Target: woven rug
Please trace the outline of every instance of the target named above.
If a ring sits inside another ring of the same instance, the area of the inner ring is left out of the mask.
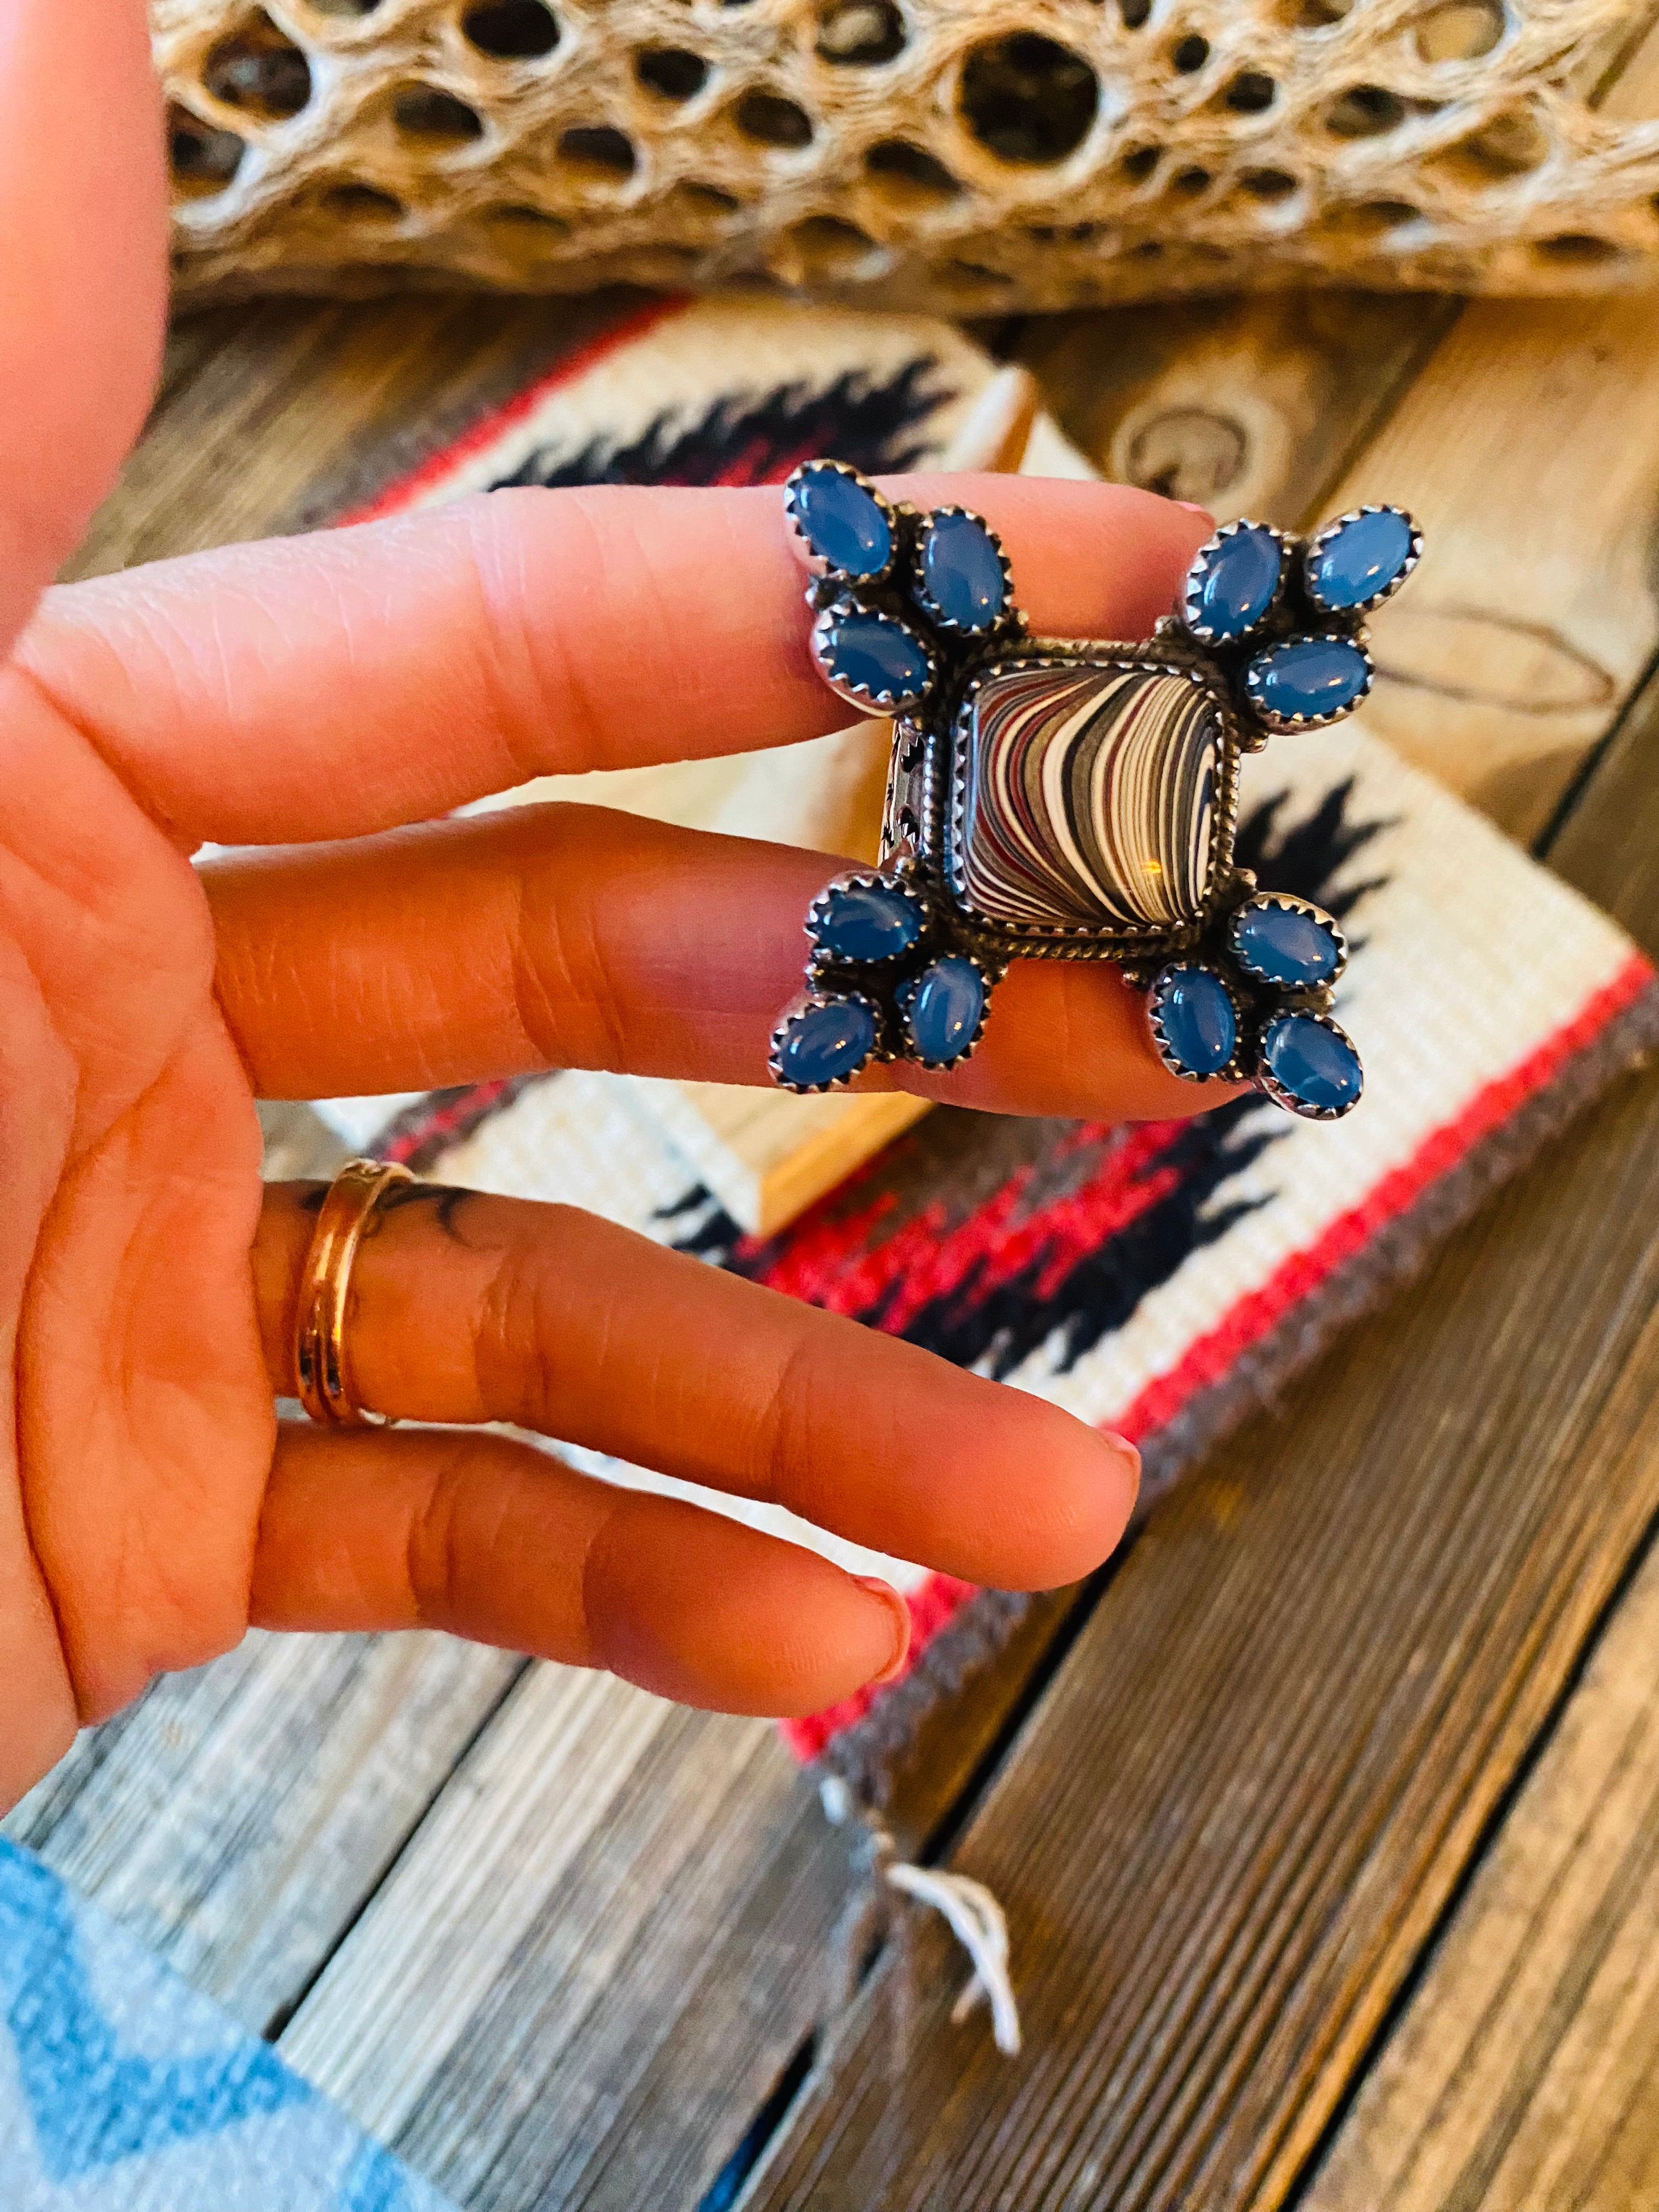
[[[1208,1443],[1306,1365],[1334,1329],[1408,1275],[1437,1240],[1659,1034],[1659,1003],[1650,968],[1618,929],[1455,799],[1365,735],[1361,720],[1338,731],[1280,741],[1247,763],[1238,856],[1268,888],[1300,893],[1341,918],[1355,947],[1337,1012],[1364,1051],[1369,1081],[1363,1109],[1339,1125],[1300,1123],[1253,1097],[1189,1123],[1114,1128],[938,1111],[780,1237],[745,1239],[666,1138],[630,1079],[577,1072],[410,1098],[325,1102],[319,1109],[352,1144],[455,1182],[581,1205],[787,1291],[905,1336],[1133,1437],[1144,1453],[1147,1502]],[[817,452],[875,470],[926,465],[946,452],[994,367],[957,331],[921,319],[720,301],[659,306],[619,326],[358,512],[384,514],[507,483],[772,482]],[[914,1613],[912,1664],[901,1681],[785,1729],[791,1745],[875,1800],[922,1710],[998,1646],[1025,1601],[869,1553],[784,1515],[576,1452],[607,1476],[687,1495],[896,1581]],[[1034,472],[1084,472],[1085,465],[1044,425],[1026,465]]]

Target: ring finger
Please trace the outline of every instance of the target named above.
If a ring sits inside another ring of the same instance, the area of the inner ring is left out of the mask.
[[[1029,1589],[1076,1579],[1109,1553],[1127,1521],[1138,1473],[1133,1449],[1023,1394],[954,1369],[920,1349],[778,1296],[574,1210],[415,1183],[386,1194],[357,1253],[348,1318],[353,1374],[365,1405],[429,1424],[510,1422],[730,1493],[778,1504],[854,1542],[982,1583]],[[483,1618],[503,1585],[483,1556],[500,1550],[501,1523],[539,1499],[546,1542],[507,1545],[508,1583],[545,1589],[550,1633],[569,1600],[562,1563],[590,1556],[595,1512],[632,1514],[652,1542],[617,1551],[612,1586],[627,1596],[626,1562],[659,1560],[681,1615],[694,1620],[716,1553],[732,1568],[720,1607],[736,1623],[751,1576],[765,1614],[786,1586],[834,1626],[837,1611],[878,1601],[837,1569],[751,1530],[688,1535],[687,1507],[619,1496],[536,1455],[528,1470],[456,1437],[300,1435],[279,1452],[261,1539],[260,1618],[321,1626],[319,1603],[335,1625],[404,1622],[387,1591],[409,1595],[411,1528],[430,1528],[410,1497],[468,1501],[437,1553],[457,1560],[455,1586],[473,1595],[445,1625],[538,1649],[545,1643]],[[256,1291],[272,1385],[292,1391],[295,1307],[321,1186],[286,1184],[269,1189],[254,1251]]]

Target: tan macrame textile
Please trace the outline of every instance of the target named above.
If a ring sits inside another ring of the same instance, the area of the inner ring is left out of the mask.
[[[1306,281],[1538,293],[1639,282],[1659,272],[1659,123],[1615,124],[1587,104],[1595,62],[1651,11],[1637,0],[154,0],[155,45],[170,97],[180,291],[362,289],[417,279],[561,291],[619,280],[694,289],[757,279],[855,302],[962,314]]]

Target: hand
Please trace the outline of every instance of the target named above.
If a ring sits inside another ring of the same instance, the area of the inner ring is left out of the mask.
[[[317,1199],[303,1185],[262,1190],[255,1099],[420,1088],[561,1065],[762,1082],[769,1026],[799,979],[802,913],[833,866],[823,858],[564,805],[434,823],[461,803],[544,774],[786,743],[817,733],[836,712],[809,666],[800,585],[775,492],[511,492],[398,522],[230,551],[42,594],[136,434],[153,377],[162,313],[165,216],[160,121],[139,0],[14,0],[0,23],[0,231],[11,297],[0,329],[0,754],[7,766],[0,855],[0,1315],[9,1411],[0,1474],[0,1798],[8,1802],[159,1670],[193,1665],[236,1644],[246,1629],[433,1626],[623,1674],[675,1698],[732,1709],[800,1713],[846,1695],[902,1658],[903,1607],[811,1553],[677,1502],[611,1490],[525,1446],[470,1431],[333,1433],[276,1424],[271,1395],[291,1389],[292,1300]],[[420,1188],[386,1207],[358,1260],[353,1358],[367,1403],[426,1423],[513,1422],[796,1510],[860,1542],[999,1586],[1047,1586],[1087,1572],[1118,1540],[1135,1492],[1134,1453],[1048,1406],[565,1209]],[[1205,526],[1190,513],[1121,489],[991,480],[905,484],[914,498],[968,497],[1003,531],[1035,619],[1060,633],[1139,635],[1167,605]],[[955,1077],[884,1071],[963,1103],[1055,1114],[1169,1115],[1205,1102],[1158,1066],[1134,1001],[1110,970],[1035,963],[1010,974],[985,1048]],[[194,866],[203,843],[264,848]]]

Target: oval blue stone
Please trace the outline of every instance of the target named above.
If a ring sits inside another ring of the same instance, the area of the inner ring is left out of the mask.
[[[793,489],[794,517],[811,549],[832,567],[858,577],[875,574],[886,566],[892,550],[891,525],[879,501],[855,479],[832,468],[806,469]]]
[[[837,680],[875,697],[888,692],[895,704],[918,696],[926,689],[930,671],[927,655],[919,639],[900,623],[883,616],[862,612],[839,617],[828,634],[826,659],[830,674]]]
[[[1336,611],[1362,607],[1388,588],[1408,563],[1412,548],[1412,531],[1407,517],[1398,509],[1384,508],[1361,515],[1340,527],[1309,564],[1309,586],[1320,605]]]
[[[1224,538],[1212,551],[1202,556],[1196,595],[1200,622],[1220,639],[1241,635],[1267,610],[1278,586],[1282,554],[1278,540],[1263,526],[1249,526]]]
[[[1215,1074],[1231,1060],[1237,1043],[1237,1016],[1231,998],[1214,972],[1195,965],[1185,965],[1164,971],[1153,988],[1167,1048],[1181,1068],[1198,1077]]]
[[[1328,925],[1297,909],[1267,902],[1245,907],[1234,919],[1231,930],[1232,951],[1243,966],[1255,977],[1291,988],[1308,988],[1328,980],[1337,970],[1340,951],[1335,933]]]
[[[1358,1053],[1346,1037],[1309,1015],[1295,1013],[1280,1017],[1268,1025],[1262,1042],[1262,1058],[1276,1081],[1297,1102],[1324,1110],[1341,1112],[1355,1103],[1363,1090],[1363,1072]]]
[[[1001,615],[1006,599],[1006,580],[999,551],[985,527],[970,515],[941,514],[930,524],[923,546],[922,573],[927,593],[942,617],[966,631],[987,628]]]
[[[823,917],[814,926],[812,935],[819,948],[835,958],[863,962],[884,960],[908,950],[920,938],[924,917],[919,902],[902,891],[887,886],[840,886],[828,896]]]
[[[805,1009],[789,1023],[778,1057],[786,1080],[805,1088],[830,1083],[854,1073],[874,1048],[876,1031],[874,1012],[866,1001],[852,999],[832,1000]]]
[[[907,1020],[912,1044],[919,1056],[928,1061],[948,1062],[960,1055],[971,1042],[978,1029],[985,1002],[986,985],[979,969],[970,961],[959,956],[947,956],[929,964],[916,980],[907,1009]]]
[[[1370,665],[1362,648],[1345,639],[1297,638],[1272,647],[1251,662],[1246,680],[1251,697],[1271,714],[1288,720],[1299,714],[1311,718],[1340,714],[1354,704],[1367,687]]]

